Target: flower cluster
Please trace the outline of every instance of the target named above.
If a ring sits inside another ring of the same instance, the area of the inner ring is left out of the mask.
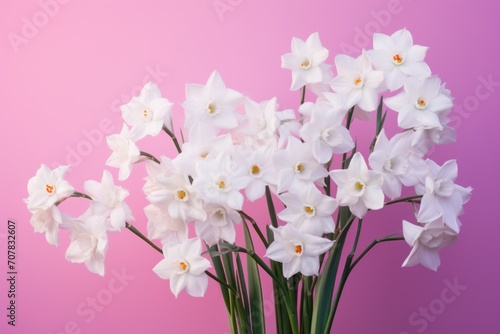
[[[455,138],[454,130],[447,125],[453,102],[449,92],[439,78],[433,75],[424,60],[428,48],[413,44],[411,33],[404,29],[390,35],[374,34],[373,50],[365,50],[356,58],[339,54],[334,59],[336,72],[325,62],[330,54],[322,45],[317,32],[304,41],[293,37],[290,53],[282,56],[282,67],[292,71],[291,90],[300,90],[302,102],[297,110],[279,110],[276,96],[264,101],[256,101],[226,86],[218,72],[213,72],[205,84],[186,84],[184,135],[182,143],[178,142],[172,120],[172,103],[162,96],[158,87],[149,81],[139,95],[121,107],[124,122],[121,133],[107,137],[112,153],[105,165],[119,169],[118,180],[125,180],[130,176],[133,165],[144,161],[147,173],[143,190],[150,204],[143,209],[147,218],[147,239],[161,242],[164,258],[152,269],[159,277],[170,280],[171,291],[177,296],[184,288],[191,296],[203,296],[207,287],[210,263],[202,254],[204,245],[229,250],[236,240],[235,224],[252,220],[244,209],[265,196],[270,206],[273,196],[286,207],[276,215],[265,256],[282,264],[283,277],[320,275],[322,255],[329,251],[347,226],[357,219],[360,224],[370,210],[379,210],[394,203],[411,202],[415,211],[415,223],[403,221],[401,237],[413,248],[403,266],[421,264],[435,271],[439,265],[439,250],[452,244],[460,230],[459,216],[472,191],[457,184],[457,163],[452,160],[440,165],[426,157],[431,145],[451,143]],[[69,261],[86,264],[90,271],[103,275],[108,233],[127,227],[134,219],[124,199],[129,195],[127,190],[115,185],[110,172],[104,171],[101,181],[85,181],[84,192],[77,192],[63,177],[69,166],[62,166],[52,170],[43,165],[29,182],[27,204],[33,215],[31,222],[37,232],[45,233],[48,243],[59,244],[59,228],[70,229],[71,243],[65,255]],[[137,142],[146,136],[157,136],[163,131],[172,139],[179,153],[174,157],[156,157],[139,149]],[[371,147],[365,152],[357,146],[349,127],[355,118],[368,119],[376,113],[376,129]],[[58,205],[68,197],[84,197],[90,200],[90,207],[79,218],[72,218],[58,211]],[[387,113],[382,113],[384,105],[397,114],[397,123],[401,131],[390,138],[383,128]],[[402,197],[404,186],[415,190],[415,196]],[[313,101],[305,101],[306,87],[315,94]]]

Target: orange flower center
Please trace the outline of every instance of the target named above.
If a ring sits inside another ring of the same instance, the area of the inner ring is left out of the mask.
[[[402,64],[400,63],[404,60],[403,59],[399,54],[397,54],[393,56],[394,63],[395,61],[398,64]]]
[[[50,194],[54,194],[53,193],[55,189],[55,187],[51,184],[46,184],[45,187],[46,192]]]

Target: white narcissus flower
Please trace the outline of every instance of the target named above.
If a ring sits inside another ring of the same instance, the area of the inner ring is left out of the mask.
[[[257,140],[268,139],[266,138],[274,137],[278,124],[276,117],[276,107],[277,109],[276,97],[272,98],[272,99],[258,103],[247,98],[244,105],[247,118],[249,134]]]
[[[404,86],[404,91],[397,95],[384,99],[384,103],[391,109],[398,112],[398,126],[404,129],[422,127],[429,129],[435,128],[442,129],[443,125],[441,122],[439,114],[448,111],[453,105],[452,99],[441,91],[441,82],[438,77],[433,76],[424,79],[410,78],[406,79]]]
[[[424,60],[428,47],[417,45],[413,45],[413,41],[411,33],[405,29],[401,29],[390,36],[380,33],[375,33],[373,37],[373,50],[366,51],[376,70],[381,70],[385,72],[385,76],[387,87],[392,91],[396,90],[402,87],[407,77],[426,77],[431,75],[431,70]]]
[[[354,147],[354,143],[348,130],[342,125],[343,117],[342,113],[337,112],[333,109],[328,109],[318,106],[312,113],[310,121],[304,124],[300,131],[300,135],[304,140],[312,145],[312,152],[317,161],[321,163],[326,163],[331,160],[333,154],[346,153]]]
[[[189,140],[183,143],[182,148],[182,152],[173,159],[173,163],[178,170],[190,175],[196,178],[196,165],[199,161],[213,159],[222,153],[225,152],[231,151],[233,145],[231,135],[225,134],[218,136],[217,135],[218,130],[204,123],[198,123],[192,127],[189,133]]]
[[[167,244],[172,245],[181,243],[188,239],[188,230],[187,223],[179,218],[174,218],[169,214],[168,209],[164,206],[157,206],[150,204],[144,208],[144,212],[148,220],[147,225],[148,239],[157,239],[161,240],[162,244]]]
[[[213,203],[223,205],[236,210],[242,210],[244,199],[243,195],[239,191],[246,186],[248,179],[238,174],[232,167],[232,162],[229,154],[223,154],[215,159],[208,161],[201,161],[196,165],[197,175],[193,182],[193,189],[195,189],[206,203]]]
[[[206,219],[206,213],[203,209],[201,200],[198,195],[198,193],[191,184],[188,175],[177,172],[167,177],[157,181],[163,186],[163,188],[147,195],[148,201],[157,206],[161,206],[165,205],[168,209],[168,212],[171,217],[177,219],[181,219],[185,222],[189,222],[191,220],[202,220]]]
[[[345,100],[345,107],[348,109],[356,105],[366,111],[372,111],[376,109],[378,105],[378,90],[384,79],[384,73],[373,69],[370,61],[364,49],[362,55],[356,58],[340,54],[335,57],[335,63],[338,74],[330,83],[332,89],[337,93],[343,96]]]
[[[127,221],[134,221],[131,210],[124,200],[129,194],[127,190],[121,187],[114,185],[113,178],[109,171],[104,170],[101,183],[91,180],[85,181],[84,188],[86,192],[93,200],[92,205],[94,214],[99,214],[108,217],[109,224],[108,228],[115,231],[125,227]]]
[[[301,125],[299,121],[296,118],[295,112],[291,109],[287,109],[282,111],[278,111],[275,113],[278,124],[276,131],[278,135],[278,139],[277,148],[280,149],[284,147],[288,141],[288,139],[294,135],[298,135]]]
[[[121,106],[122,116],[126,123],[131,126],[131,135],[139,139],[140,139],[148,135],[155,136],[160,133],[164,125],[172,132],[171,111],[172,104],[166,98],[162,98],[160,90],[154,83],[148,81],[142,89],[140,95],[137,97],[132,97],[130,102]]]
[[[107,137],[107,144],[113,152],[106,162],[106,165],[115,168],[119,168],[119,180],[125,180],[130,176],[132,165],[133,164],[140,160],[140,151],[135,142],[135,138],[131,138],[127,125],[124,123],[120,134],[114,134]]]
[[[32,212],[33,214],[30,220],[31,225],[34,227],[35,232],[44,233],[48,243],[55,246],[59,246],[59,236],[58,234],[60,226],[63,222],[62,216],[56,205],[54,205],[46,209],[36,209]]]
[[[297,90],[306,85],[307,84],[318,83],[322,81],[323,77],[323,72],[321,66],[328,57],[329,51],[323,47],[319,38],[319,34],[316,32],[310,35],[305,42],[299,38],[293,37],[291,44],[291,53],[286,54],[281,56],[281,67],[289,69],[292,71],[292,79],[291,90]]]
[[[212,266],[208,260],[201,256],[202,248],[201,240],[198,237],[193,239],[189,239],[180,244],[171,246],[164,245],[163,250],[164,258],[152,270],[162,279],[170,280],[170,288],[173,294],[177,297],[184,288],[188,294],[194,297],[203,297],[208,286],[208,278],[205,271]]]
[[[369,157],[369,163],[372,170],[382,173],[384,180],[382,187],[384,194],[391,199],[401,196],[402,184],[400,177],[404,179],[410,171],[411,138],[407,136],[396,135],[390,141],[386,136],[383,128],[379,134],[373,150]]]
[[[319,256],[331,248],[334,242],[328,239],[301,232],[292,225],[288,224],[277,228],[270,227],[274,233],[274,240],[267,249],[265,256],[272,260],[283,263],[283,274],[287,279],[299,272],[306,276],[317,275],[319,270]]]
[[[195,221],[195,229],[197,236],[204,240],[209,246],[211,246],[217,243],[222,239],[231,244],[235,242],[236,232],[234,226],[234,224],[241,222],[241,217],[235,210],[218,204],[206,204],[204,207],[207,213],[207,219],[204,221]]]
[[[460,226],[457,216],[462,212],[462,206],[469,200],[472,189],[470,187],[465,188],[454,183],[458,175],[458,167],[455,160],[450,160],[446,162],[441,166],[437,165],[434,161],[427,159],[426,162],[428,169],[428,173],[425,178],[424,182],[415,186],[416,192],[423,195],[417,219],[424,222],[435,220],[442,216],[445,224],[458,234]]]
[[[362,154],[358,152],[353,156],[347,169],[330,171],[330,174],[333,180],[338,186],[336,198],[341,206],[348,206],[351,211],[356,217],[361,218],[367,213],[368,209],[375,210],[381,209],[384,204],[384,194],[382,190],[382,186],[384,178],[382,174],[368,169]]]
[[[245,192],[247,199],[253,202],[264,195],[266,186],[275,184],[275,176],[273,172],[271,158],[274,150],[268,146],[262,146],[254,149],[245,147],[237,147],[233,153],[233,156],[236,174],[243,178],[245,185]]]
[[[64,176],[70,166],[60,166],[53,170],[43,164],[37,171],[36,175],[29,180],[27,186],[29,197],[25,201],[29,210],[31,211],[39,209],[48,209],[58,201],[67,197],[74,193],[74,188],[70,185],[68,181],[64,180]]]
[[[278,176],[277,190],[280,193],[287,190],[300,190],[305,184],[319,181],[322,182],[323,178],[328,175],[328,171],[319,163],[316,160],[312,154],[312,148],[310,144],[306,143],[301,143],[296,137],[290,137],[286,149],[277,151],[272,158],[273,165]]]
[[[235,128],[238,124],[234,111],[243,100],[243,95],[238,92],[226,87],[219,73],[215,70],[209,78],[205,86],[197,84],[186,84],[186,101],[182,104],[186,112],[185,121],[185,128],[189,130],[198,122],[206,123],[218,129],[230,129]]]
[[[66,252],[65,258],[69,261],[75,263],[85,263],[87,268],[92,272],[104,276],[105,268],[104,262],[106,253],[108,246],[107,230],[106,217],[101,215],[92,215],[83,219],[82,217],[74,220],[71,229],[71,242]]]
[[[279,195],[286,208],[277,215],[282,220],[295,226],[301,232],[317,236],[321,236],[325,233],[333,233],[335,227],[332,215],[338,206],[338,202],[334,198],[322,194],[314,184],[307,184],[301,191],[295,192],[289,192]]]
[[[412,248],[410,253],[404,262],[402,266],[407,267],[413,266],[419,263],[429,269],[436,271],[440,265],[439,250],[445,247],[449,247],[456,241],[457,233],[443,223],[443,219],[438,219],[423,226],[414,225],[407,221],[403,220],[403,233],[405,240]]]

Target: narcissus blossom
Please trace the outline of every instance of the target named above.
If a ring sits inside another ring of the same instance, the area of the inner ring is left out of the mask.
[[[190,84],[186,84],[186,101],[182,104],[186,112],[185,121],[185,128],[189,130],[198,122],[203,122],[219,129],[231,129],[238,125],[237,119],[234,113],[235,109],[243,101],[243,95],[238,92],[226,87],[219,73],[215,70],[209,78],[206,85]]]
[[[166,98],[162,98],[160,90],[153,82],[146,83],[138,97],[133,97],[129,103],[121,106],[122,116],[126,123],[132,127],[130,132],[133,137],[140,139],[148,135],[155,136],[160,133],[164,125],[172,131],[171,116],[171,110],[172,104]]]
[[[289,69],[292,71],[292,79],[291,90],[297,90],[309,83],[318,83],[322,81],[323,77],[323,72],[320,66],[328,58],[329,52],[326,48],[323,47],[319,38],[319,34],[316,32],[309,36],[305,42],[297,37],[292,38],[291,49],[291,53],[286,54],[281,57],[281,67]]]
[[[343,118],[343,114],[333,109],[321,108],[319,105],[312,113],[310,121],[304,124],[300,131],[300,135],[304,140],[312,145],[312,152],[317,161],[321,163],[326,163],[331,160],[333,154],[345,153],[354,147],[354,143],[348,130],[342,124]]]
[[[407,221],[403,220],[403,233],[405,240],[412,248],[410,253],[404,262],[402,266],[407,267],[413,266],[419,263],[429,269],[436,271],[440,265],[439,250],[445,247],[449,247],[456,241],[457,233],[443,223],[443,219],[438,219],[423,226],[415,225]]]
[[[107,137],[107,144],[113,152],[106,162],[106,165],[115,168],[119,168],[119,180],[125,180],[130,176],[132,165],[133,164],[140,160],[140,151],[135,142],[136,138],[131,137],[127,125],[124,123],[120,134],[114,134]]]
[[[54,205],[46,209],[36,209],[32,211],[32,216],[30,220],[31,225],[34,227],[35,232],[44,233],[48,243],[55,246],[59,246],[59,236],[58,234],[60,225],[64,222],[61,214],[56,205]]]
[[[165,205],[156,206],[151,204],[144,208],[144,213],[148,219],[147,226],[148,237],[151,239],[159,239],[164,244],[172,245],[181,243],[188,239],[188,230],[187,223],[180,218],[174,218],[169,214],[168,209]]]
[[[373,37],[373,50],[366,51],[375,68],[385,72],[385,78],[387,86],[391,91],[401,88],[404,84],[404,80],[408,77],[426,77],[431,75],[431,71],[428,65],[424,61],[425,56],[428,48],[420,45],[414,45],[411,33],[405,29],[401,29],[390,36],[380,33],[375,33]]]
[[[173,294],[177,297],[184,288],[188,294],[194,297],[203,297],[206,291],[208,284],[208,278],[205,271],[212,266],[208,260],[201,256],[202,248],[201,240],[198,237],[193,239],[189,239],[180,244],[171,246],[164,244],[163,251],[164,258],[152,269],[156,274],[163,279],[170,280],[170,288]]]
[[[383,178],[382,174],[368,169],[364,159],[360,152],[356,152],[352,158],[348,168],[343,170],[334,170],[330,172],[331,177],[338,187],[336,198],[341,206],[348,206],[351,211],[356,217],[361,218],[365,215],[368,209],[376,210],[382,208],[384,204],[384,194],[382,190]]]
[[[68,170],[70,166],[60,166],[53,170],[52,170],[44,164],[37,170],[36,175],[29,180],[27,188],[28,188],[29,197],[25,201],[30,211],[41,209],[48,209],[58,201],[73,194],[74,189],[68,181],[64,180],[64,176]]]
[[[197,175],[193,182],[193,187],[200,195],[206,203],[213,203],[223,205],[236,210],[241,210],[243,205],[244,199],[243,195],[238,191],[245,187],[247,181],[245,177],[240,176],[232,167],[230,155],[224,154],[213,160],[207,161],[201,161],[196,165]]]
[[[76,263],[85,263],[86,267],[92,272],[104,276],[105,268],[104,262],[106,253],[108,246],[107,230],[106,217],[101,215],[93,215],[83,218],[75,219],[71,227],[71,242],[66,252],[66,259],[71,262]]]
[[[207,213],[207,219],[203,221],[195,221],[195,228],[196,234],[210,246],[214,245],[221,240],[223,240],[231,244],[235,242],[236,234],[234,224],[241,222],[241,217],[235,210],[218,204],[206,204],[204,207]]]
[[[279,197],[284,204],[286,208],[277,215],[280,219],[293,225],[301,232],[317,236],[321,236],[325,233],[333,233],[335,225],[332,215],[338,206],[338,202],[333,198],[322,194],[314,184],[308,184],[300,191],[293,192],[291,191],[280,195]]]
[[[279,228],[270,227],[274,233],[274,241],[269,246],[266,252],[265,256],[273,260],[283,264],[283,273],[284,277],[289,278],[299,272],[306,276],[317,275],[319,270],[319,256],[332,247],[333,241],[328,239],[308,234],[301,232],[291,224],[278,227]]]
[[[439,115],[439,113],[448,111],[453,105],[452,99],[441,91],[441,82],[438,77],[434,76],[422,79],[410,78],[406,79],[404,86],[404,91],[397,95],[384,99],[384,103],[391,109],[398,112],[398,125],[404,129],[419,127],[424,127],[428,129],[436,128],[443,129]]]
[[[86,181],[84,184],[84,188],[86,192],[93,200],[92,205],[95,214],[100,214],[108,217],[109,227],[110,230],[118,230],[125,227],[125,223],[128,222],[134,221],[131,210],[124,200],[130,194],[127,190],[114,184],[112,174],[104,169],[101,183],[91,180]]]
[[[438,165],[433,161],[427,158],[426,163],[428,168],[428,172],[423,183],[416,185],[415,188],[418,194],[423,194],[420,207],[417,218],[420,221],[426,222],[435,220],[442,216],[445,224],[449,226],[452,230],[458,233],[460,228],[459,222],[457,218],[462,211],[462,206],[469,200],[472,189],[470,187],[465,188],[454,183],[458,175],[458,167],[455,160],[450,160],[446,162],[441,166]]]
[[[364,50],[361,56],[355,58],[345,55],[337,55],[335,58],[335,63],[337,70],[337,76],[333,78],[330,84],[333,90],[344,97],[345,105],[347,109],[357,105],[362,109],[366,111],[372,111],[376,109],[378,105],[378,90],[384,79],[384,73],[373,69],[370,61]]]
[[[320,181],[321,182],[324,177],[328,175],[327,171],[321,164],[317,162],[312,153],[312,145],[307,143],[301,143],[296,137],[290,137],[286,149],[276,152],[273,158],[273,165],[276,171],[278,177],[277,188],[278,192],[295,189],[299,190],[308,183]]]

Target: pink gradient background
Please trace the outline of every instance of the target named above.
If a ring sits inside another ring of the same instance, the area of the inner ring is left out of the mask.
[[[74,0],[60,7],[57,13],[16,53],[9,42],[8,33],[21,34],[24,16],[31,21],[42,9],[37,1],[0,0],[0,7],[0,144],[2,160],[0,214],[2,239],[0,245],[0,272],[6,272],[5,232],[8,217],[17,221],[17,268],[18,272],[17,323],[15,328],[6,325],[7,290],[5,278],[0,278],[0,333],[70,333],[94,333],[229,333],[229,328],[219,288],[211,281],[205,299],[195,299],[183,293],[176,299],[170,292],[168,282],[158,278],[150,269],[161,259],[157,253],[127,231],[110,235],[106,277],[90,274],[83,265],[72,264],[63,259],[69,236],[63,232],[59,248],[48,245],[43,235],[34,233],[29,221],[30,216],[22,201],[27,195],[26,184],[42,162],[54,167],[55,162],[66,163],[68,148],[75,149],[87,139],[82,131],[93,131],[102,122],[109,122],[104,134],[119,132],[122,123],[117,107],[127,101],[148,76],[148,68],[157,68],[169,75],[156,80],[165,96],[175,103],[175,118],[180,125],[185,83],[204,83],[214,68],[220,72],[227,85],[258,101],[277,96],[281,109],[298,107],[298,93],[289,91],[291,73],[280,68],[280,56],[290,51],[290,39],[295,36],[305,39],[311,32],[318,31],[324,46],[330,50],[330,65],[342,44],[370,48],[371,42],[364,44],[357,31],[367,29],[389,34],[404,27],[410,29],[417,44],[430,46],[426,61],[451,91],[457,104],[471,103],[477,91],[491,93],[461,117],[455,112],[458,143],[436,149],[431,157],[440,164],[455,157],[459,164],[459,184],[474,187],[474,196],[465,209],[462,232],[455,247],[442,251],[442,265],[437,273],[419,267],[400,269],[401,264],[410,250],[405,243],[390,243],[377,246],[353,273],[346,287],[335,324],[338,333],[369,333],[412,334],[422,327],[410,323],[411,314],[438,301],[447,279],[468,287],[431,322],[423,332],[430,334],[453,333],[500,333],[500,287],[498,201],[498,160],[500,86],[493,87],[490,92],[480,87],[482,77],[500,81],[498,1],[387,1],[221,1],[233,4],[232,9],[219,16],[212,1],[120,1]],[[72,169],[67,178],[79,190],[86,179],[99,179],[110,151],[101,139]],[[388,211],[391,215],[369,214],[361,240],[362,248],[374,238],[399,230],[401,217],[411,218],[408,207]],[[124,271],[134,278],[90,320],[76,311],[89,298],[107,295],[105,290],[113,280],[113,270]],[[133,192],[128,201],[135,214],[137,227],[145,232],[144,199],[141,190],[144,167],[136,165],[132,178],[121,184]],[[157,155],[174,150],[164,135],[141,146]],[[83,209],[83,200],[76,199],[62,206],[75,215]],[[389,9],[399,11],[378,24],[374,14]],[[270,307],[266,318],[270,333],[274,332],[273,311]],[[267,281],[264,299],[269,303],[272,295]]]

